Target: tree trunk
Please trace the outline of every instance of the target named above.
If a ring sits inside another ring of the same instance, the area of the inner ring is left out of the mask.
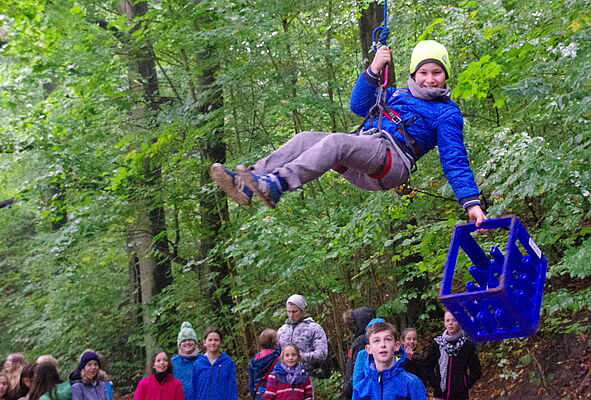
[[[208,260],[200,271],[201,287],[207,289],[201,293],[207,298],[218,302],[210,304],[213,310],[223,305],[232,306],[233,302],[229,294],[229,289],[218,291],[222,285],[222,280],[230,274],[229,266],[224,259],[209,257],[209,253],[215,246],[223,221],[228,219],[228,204],[225,196],[220,197],[211,192],[202,191],[200,198],[200,215],[201,223],[205,233],[200,240],[199,259]],[[199,88],[203,95],[197,107],[197,113],[206,116],[204,123],[211,129],[210,134],[201,145],[201,154],[206,166],[201,173],[201,185],[207,185],[212,183],[208,167],[213,163],[218,162],[223,164],[226,160],[226,146],[222,141],[224,126],[223,119],[217,111],[223,107],[223,96],[222,89],[216,81],[214,74],[220,67],[215,61],[204,70],[198,80]],[[207,62],[215,58],[215,49],[207,48],[197,54],[197,59]],[[218,298],[213,297],[216,291],[220,293]],[[211,272],[214,280],[209,280]]]
[[[149,306],[155,294],[159,293],[171,283],[171,261],[165,254],[170,254],[166,232],[165,208],[161,206],[155,206],[154,194],[158,189],[161,178],[161,170],[159,166],[154,166],[149,158],[145,158],[143,169],[144,182],[139,192],[144,193],[144,198],[134,199],[135,220],[129,234],[130,246],[136,259],[139,272],[139,293],[136,298],[141,299],[142,311],[144,345],[146,354],[150,354],[157,349],[157,342],[151,329],[153,321]],[[130,32],[128,51],[128,76],[132,92],[138,100],[131,110],[131,117],[136,125],[150,126],[153,114],[159,110],[159,85],[153,48],[147,41],[139,42],[131,35],[141,26],[139,22]],[[148,10],[147,2],[134,2],[130,0],[122,0],[119,5],[121,12],[131,21],[146,14]],[[146,372],[149,372],[149,360],[146,358]]]
[[[372,34],[374,29],[382,24],[383,14],[383,9],[381,5],[376,2],[371,2],[367,8],[363,10],[360,18],[358,22],[359,30],[359,35],[362,57],[364,60],[365,68],[367,68],[373,58],[372,41]]]

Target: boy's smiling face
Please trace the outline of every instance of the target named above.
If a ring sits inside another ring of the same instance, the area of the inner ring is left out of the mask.
[[[420,68],[419,67],[416,71],[414,75],[414,79],[419,86],[425,88],[445,88],[445,70],[438,63],[432,62],[423,64]]]
[[[392,366],[394,359],[394,353],[399,350],[399,344],[390,330],[382,330],[371,335],[368,345],[366,347],[366,351],[373,356],[376,367],[376,369],[381,370],[386,369]]]

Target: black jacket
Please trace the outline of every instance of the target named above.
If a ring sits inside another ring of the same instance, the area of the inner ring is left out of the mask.
[[[481,367],[474,342],[466,340],[458,355],[449,359],[446,391],[442,392],[440,385],[441,375],[439,367],[440,347],[435,341],[430,346],[427,358],[429,383],[434,389],[434,397],[442,398],[448,400],[464,400],[469,398],[469,390],[481,376]]]
[[[417,353],[414,353],[413,358],[409,359],[407,358],[401,365],[402,368],[408,372],[413,374],[420,378],[424,385],[427,386],[429,381],[428,376],[428,367],[426,358]]]
[[[353,384],[352,377],[357,353],[365,348],[367,341],[365,334],[365,329],[367,325],[375,316],[375,310],[369,307],[360,307],[353,310],[352,313],[354,332],[354,339],[347,355],[345,368],[343,392],[341,398],[343,400],[351,400],[353,393]]]

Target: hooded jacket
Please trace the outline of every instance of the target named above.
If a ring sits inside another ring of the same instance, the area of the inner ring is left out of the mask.
[[[373,361],[366,371],[365,377],[354,387],[353,400],[427,400],[427,395],[425,387],[419,378],[414,375],[409,373],[402,368],[401,364],[406,360],[406,356],[403,350],[396,354],[401,354],[401,358],[393,364],[391,368],[380,371],[376,370],[375,365]]]
[[[48,392],[42,395],[38,400],[71,400],[72,396],[71,385],[69,381],[65,381],[57,385],[56,386],[55,390],[52,395],[54,397],[50,397],[50,393]]]
[[[441,165],[444,173],[458,200],[462,205],[478,196],[479,192],[470,166],[466,149],[463,140],[463,116],[457,104],[450,100],[438,101],[429,101],[416,98],[406,89],[387,88],[386,93],[386,102],[388,107],[398,113],[404,122],[416,118],[406,129],[408,134],[416,141],[420,148],[417,159],[424,155],[438,145]],[[350,98],[350,108],[357,115],[365,117],[375,102],[377,90],[377,79],[370,76],[367,72],[363,72],[359,77],[355,85]],[[405,142],[404,137],[394,122],[384,117],[382,128],[390,133],[399,141]],[[377,118],[371,126],[369,120],[364,127],[368,128],[377,128]]]
[[[182,385],[180,380],[176,378],[171,374],[169,374],[159,383],[153,373],[139,381],[134,395],[133,400],[183,400],[185,399]]]
[[[187,356],[179,354],[174,355],[171,359],[172,364],[173,368],[173,375],[181,382],[183,389],[185,399],[190,400],[194,400],[193,383],[193,366],[198,357],[198,353],[191,356]]]
[[[107,400],[109,399],[105,382],[93,380],[89,382],[79,381],[73,384],[71,388],[72,400]]]
[[[370,363],[372,359],[365,349],[365,347],[358,351],[353,368],[352,381],[352,387],[356,387],[364,378],[366,376],[366,372],[369,368]],[[364,332],[372,325],[377,322],[385,322],[384,318],[372,318],[367,325],[364,330]]]
[[[360,307],[353,310],[352,314],[354,334],[354,338],[351,346],[348,351],[345,368],[343,393],[341,398],[344,400],[350,400],[353,393],[353,371],[358,352],[364,350],[367,343],[367,339],[365,336],[365,331],[368,324],[375,316],[375,310],[369,307]]]
[[[236,377],[235,372],[235,366],[232,358],[224,352],[222,352],[212,366],[207,356],[200,354],[193,366],[193,388],[195,395],[194,400],[238,400]]]
[[[248,366],[248,382],[249,392],[252,399],[255,399],[255,395],[258,393],[261,398],[265,391],[266,385],[266,380],[263,381],[259,387],[258,391],[256,391],[259,382],[269,370],[273,364],[278,358],[280,354],[280,349],[267,349],[266,354],[262,352],[255,354],[251,359]]]
[[[307,371],[312,371],[319,363],[327,358],[328,354],[328,347],[327,338],[323,328],[310,317],[306,317],[297,322],[293,323],[288,319],[279,329],[277,333],[280,345],[284,346],[291,343],[297,345],[301,356],[302,361]]]

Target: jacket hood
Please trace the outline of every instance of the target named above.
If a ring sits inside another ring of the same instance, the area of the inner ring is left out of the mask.
[[[354,335],[357,336],[364,334],[366,327],[371,320],[375,318],[375,310],[369,307],[364,306],[360,307],[354,309],[351,314],[353,319],[354,329]]]
[[[71,383],[82,380],[81,379],[81,371],[77,369],[74,369],[76,370],[72,371],[68,378]]]
[[[222,352],[216,360],[213,365],[213,366],[217,366],[225,364],[232,361],[231,357],[224,352]],[[209,360],[205,354],[198,354],[196,363],[203,364],[203,365],[212,366]]]
[[[280,353],[278,348],[271,353],[259,359],[255,359],[256,355],[252,357],[250,365],[257,371],[260,376],[263,376],[272,363],[276,360]]]
[[[285,324],[292,325],[297,325],[301,323],[306,323],[315,322],[312,317],[308,316],[305,316],[300,320],[296,322],[291,322],[289,318],[287,320],[286,318]]]
[[[372,325],[375,323],[380,322],[384,322],[386,321],[382,318],[374,318],[370,320],[365,327],[364,332]]]

